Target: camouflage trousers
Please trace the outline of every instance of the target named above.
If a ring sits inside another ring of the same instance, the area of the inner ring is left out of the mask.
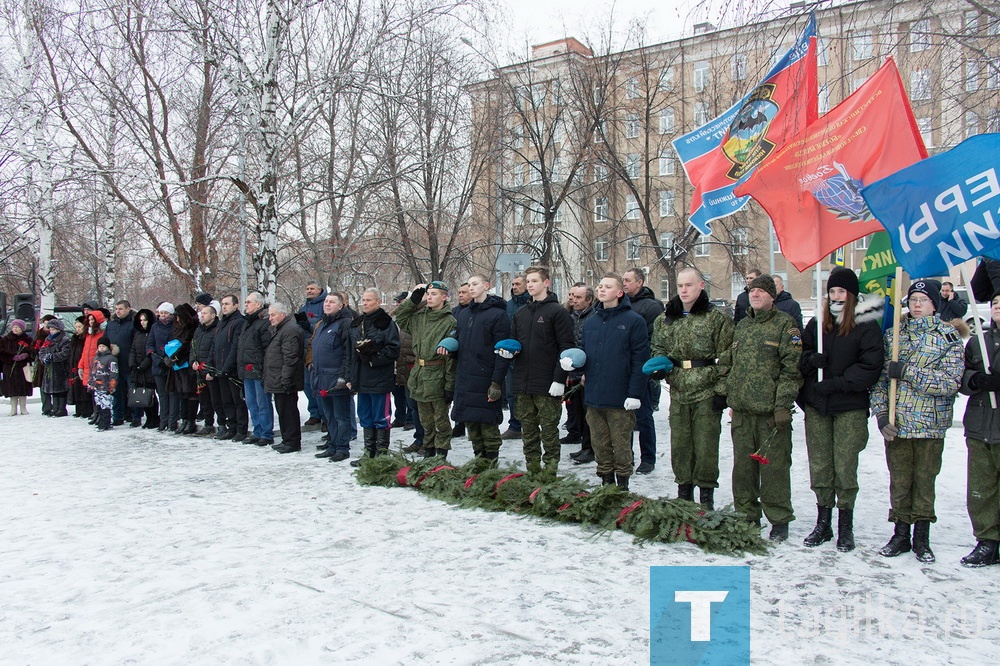
[[[480,457],[485,453],[490,452],[499,452],[502,440],[498,424],[491,423],[465,422],[467,435],[472,445],[473,451],[475,456]]]
[[[419,419],[424,428],[424,447],[445,450],[451,450],[452,426],[449,417],[449,403],[442,398],[432,401],[417,401]]]
[[[760,520],[762,512],[771,524],[787,524],[795,519],[791,503],[790,476],[792,441],[791,443],[791,428],[780,430],[775,428],[771,414],[758,415],[733,410],[731,430],[734,455],[732,480],[735,510],[747,516],[751,520]],[[751,458],[759,449],[769,462],[763,464]]]
[[[1000,541],[1000,445],[989,445],[981,440],[967,438],[968,455],[967,470],[968,477],[967,496],[967,509],[972,523],[974,535],[977,541],[988,540]]]
[[[591,433],[591,441],[597,465],[596,473],[599,477],[613,473],[619,478],[626,478],[632,475],[634,460],[632,446],[632,433],[636,419],[636,412],[618,408],[603,408],[587,407],[586,417]]]
[[[811,407],[805,406],[805,425],[811,487],[816,497],[818,506],[842,509],[853,509],[859,489],[857,474],[859,454],[866,447],[868,439],[868,417],[866,408],[833,415],[823,415]]]
[[[713,397],[689,404],[684,404],[672,397],[670,402],[669,415],[671,446],[671,463],[677,485],[694,485],[700,488],[717,488],[719,475],[719,441],[721,433],[721,413],[712,409]]]
[[[547,467],[557,467],[561,452],[560,447],[558,426],[562,411],[562,400],[548,395],[526,394],[516,394],[516,415],[522,426],[522,440],[525,459],[529,466],[537,466],[543,458]]]
[[[941,469],[944,440],[927,438],[897,438],[892,441],[886,441],[886,457],[890,478],[890,504],[889,521],[910,524],[925,520],[936,523],[935,506],[935,480]]]

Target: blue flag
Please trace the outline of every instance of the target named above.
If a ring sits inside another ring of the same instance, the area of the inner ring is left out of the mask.
[[[974,135],[951,150],[917,162],[861,189],[861,193],[870,210],[889,233],[896,260],[913,277],[947,275],[953,267],[977,256],[1000,258],[1000,184],[1000,134]]]

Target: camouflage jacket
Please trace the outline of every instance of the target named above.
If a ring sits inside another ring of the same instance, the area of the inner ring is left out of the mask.
[[[952,325],[942,321],[934,315],[917,319],[905,318],[901,321],[899,345],[899,361],[905,363],[903,378],[897,382],[897,395],[895,421],[900,438],[943,438],[948,428],[952,425],[954,400],[960,386],[964,370],[964,349],[960,335]],[[888,398],[889,380],[886,374],[891,355],[893,335],[891,329],[884,334],[885,354],[885,367],[871,393],[871,409],[876,415],[888,413]]]
[[[445,398],[445,393],[453,393],[455,385],[455,358],[438,355],[436,351],[443,338],[456,336],[456,320],[447,307],[432,311],[423,304],[416,304],[409,298],[402,301],[395,312],[396,321],[400,329],[412,334],[412,347],[415,358],[407,383],[413,399],[419,402],[428,402]]]
[[[671,389],[671,399],[683,404],[691,404],[719,394],[726,394],[725,378],[730,368],[734,327],[731,319],[711,305],[706,294],[702,292],[689,313],[685,314],[680,299],[676,296],[667,303],[665,314],[657,318],[654,327],[651,349],[653,356],[668,356],[674,363],[674,368],[665,378]],[[681,361],[714,361],[714,365],[686,368],[681,367]]]
[[[790,316],[774,308],[766,311],[757,312],[751,309],[735,328],[732,349],[732,363],[726,385],[729,406],[737,411],[760,415],[772,413],[777,408],[791,409],[802,383],[802,378],[799,366],[802,346],[801,333]]]

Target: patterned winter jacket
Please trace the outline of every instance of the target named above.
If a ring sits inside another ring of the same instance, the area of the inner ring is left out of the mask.
[[[92,391],[113,394],[117,386],[118,378],[118,362],[116,356],[111,352],[101,353],[99,352],[92,361],[88,377],[88,388]]]
[[[905,364],[903,378],[897,382],[897,396],[895,422],[900,438],[943,438],[948,428],[952,425],[954,400],[960,386],[964,369],[964,349],[960,335],[952,325],[942,321],[933,315],[916,319],[907,317],[900,323],[899,360]],[[878,381],[872,389],[871,408],[876,415],[888,414],[888,393],[890,381],[886,374],[891,355],[893,336],[891,329],[884,334],[885,366]]]
[[[674,363],[674,368],[665,378],[671,388],[671,399],[683,404],[693,404],[718,394],[726,394],[725,379],[731,366],[734,326],[731,319],[711,305],[706,294],[702,292],[691,308],[690,313],[685,314],[679,297],[675,297],[668,302],[664,315],[656,319],[651,345],[652,355],[669,357]],[[705,363],[699,367],[682,367],[684,361],[693,361],[697,364]]]
[[[802,383],[802,378],[799,367],[802,346],[801,333],[790,316],[774,308],[758,312],[750,308],[748,315],[735,327],[732,351],[732,367],[726,379],[728,405],[736,411],[760,415],[768,414],[779,408],[791,409]]]

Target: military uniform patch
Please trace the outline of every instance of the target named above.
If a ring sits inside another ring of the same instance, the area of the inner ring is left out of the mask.
[[[802,350],[802,344],[801,333],[798,328],[792,327],[794,328],[790,328],[788,332],[791,339],[792,345],[796,350]]]

